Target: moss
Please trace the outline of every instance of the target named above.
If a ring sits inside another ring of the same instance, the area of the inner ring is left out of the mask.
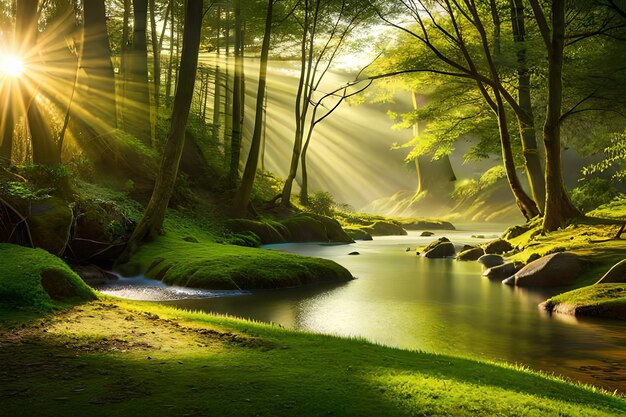
[[[622,283],[613,283],[609,284],[597,284],[588,286],[564,293],[548,299],[544,304],[545,308],[549,311],[572,314],[579,316],[591,316],[622,319],[620,320],[626,320],[626,284]]]
[[[371,225],[361,229],[374,236],[386,236],[403,235],[407,235],[407,231],[400,226],[394,223],[386,221],[380,220],[375,222]]]
[[[352,243],[353,241],[344,231],[338,221],[328,217],[311,213],[307,213],[289,217],[279,221],[288,229],[287,240],[293,242],[331,242]]]
[[[47,311],[71,303],[94,299],[96,294],[60,259],[41,249],[32,249],[10,244],[0,244],[0,305],[21,308],[31,309],[37,311]]]
[[[246,219],[232,219],[224,222],[224,225],[227,230],[237,233],[251,232],[258,236],[262,244],[281,243],[288,241],[286,237],[288,230],[285,226],[280,223],[270,220],[257,221]]]
[[[2,405],[5,415],[57,416],[61,415],[94,416],[214,415],[227,416],[312,416],[331,415],[354,416],[376,415],[393,416],[424,415],[485,416],[526,415],[611,416],[626,412],[626,401],[620,397],[515,366],[444,355],[395,349],[356,340],[284,330],[277,327],[205,314],[186,312],[152,304],[109,299],[81,306],[12,331],[0,326],[0,360],[3,378],[8,381]],[[0,320],[15,322],[17,316],[0,312]],[[23,395],[33,387],[37,387],[37,395]]]
[[[345,227],[344,229],[347,234],[354,240],[372,240],[372,235],[364,230],[360,228],[354,227]]]

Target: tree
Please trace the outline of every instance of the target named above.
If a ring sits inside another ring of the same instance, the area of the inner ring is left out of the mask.
[[[133,15],[134,19],[132,43],[128,59],[128,77],[126,89],[125,127],[127,131],[149,146],[151,145],[152,135],[150,112],[150,98],[148,76],[147,33],[147,22],[148,0],[133,0]]]
[[[60,150],[56,146],[50,127],[46,121],[45,116],[37,99],[39,92],[36,86],[45,81],[42,79],[33,79],[28,82],[21,81],[20,92],[27,115],[27,120],[31,138],[33,162],[39,164],[53,166],[60,164],[61,160]],[[37,46],[38,28],[37,24],[38,14],[38,0],[22,0],[17,2],[16,15],[16,39],[22,40],[21,50],[26,53],[25,67],[37,67],[39,59],[37,52]]]
[[[185,131],[194,90],[198,60],[202,20],[203,0],[187,0],[185,8],[185,19],[181,59],[180,72],[183,76],[178,77],[169,133],[166,141],[161,163],[152,195],[142,217],[134,231],[128,243],[127,254],[132,253],[141,242],[148,238],[153,238],[162,232],[162,228],[168,204],[174,189],[185,140]]]
[[[234,213],[237,218],[245,215],[250,199],[251,194],[258,165],[264,121],[263,114],[263,110],[265,99],[267,79],[267,70],[269,54],[272,25],[272,17],[274,0],[268,0],[265,27],[261,52],[261,57],[259,73],[259,80],[256,101],[254,129],[249,152],[243,174],[241,182],[234,201]]]
[[[565,0],[551,0],[551,25],[549,25],[542,7],[538,0],[529,0],[548,54],[548,91],[546,115],[542,133],[546,156],[545,178],[546,182],[546,198],[543,225],[544,232],[549,232],[558,229],[564,222],[580,216],[578,209],[571,203],[563,181],[561,157],[561,132],[560,128],[562,112],[563,90],[563,70],[565,39]]]
[[[115,81],[112,63],[110,58],[111,54],[106,24],[105,0],[92,0],[84,3],[83,17],[84,15],[80,65],[85,75],[78,80],[83,91],[81,99],[81,111],[80,115],[83,121],[94,127],[99,136],[117,127]]]
[[[239,166],[243,126],[244,116],[244,104],[243,99],[245,94],[244,85],[243,46],[242,18],[241,17],[241,0],[234,0],[235,30],[234,42],[235,44],[235,63],[232,108],[232,130],[230,150],[230,163],[228,177],[228,187],[232,190],[236,189],[239,178]]]

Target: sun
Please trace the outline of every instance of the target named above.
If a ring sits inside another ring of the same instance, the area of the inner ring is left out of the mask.
[[[19,77],[23,74],[24,70],[24,64],[22,60],[18,57],[14,55],[7,55],[0,58],[0,70],[5,76],[14,77]]]

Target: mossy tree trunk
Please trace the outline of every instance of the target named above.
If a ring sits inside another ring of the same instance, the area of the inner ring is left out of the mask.
[[[572,204],[565,188],[562,173],[560,133],[560,124],[562,111],[564,47],[565,41],[565,0],[551,0],[551,28],[538,0],[529,0],[541,34],[548,52],[548,93],[546,117],[543,128],[543,139],[546,156],[545,178],[546,182],[546,198],[543,225],[544,232],[549,232],[557,229],[567,221],[580,216],[580,212]]]
[[[132,253],[141,242],[148,238],[154,237],[162,232],[163,223],[168,205],[175,186],[180,161],[185,141],[185,130],[193,96],[198,58],[202,19],[203,0],[187,0],[185,10],[185,21],[183,37],[183,45],[180,69],[182,76],[178,78],[172,113],[170,129],[164,150],[160,169],[157,176],[155,186],[150,200],[142,217],[129,240],[127,253]]]
[[[214,92],[213,104],[212,125],[212,140],[215,145],[219,144],[220,124],[220,114],[221,92],[221,80],[220,61],[221,57],[220,52],[221,28],[221,18],[222,10],[220,6],[218,6],[216,12],[216,62],[215,69]]]
[[[270,44],[272,21],[273,5],[275,0],[268,0],[268,7],[266,13],[264,36],[262,44],[258,87],[256,101],[254,129],[249,152],[242,178],[241,183],[235,198],[234,207],[234,213],[236,217],[241,217],[245,215],[248,207],[258,165],[263,131],[263,125],[264,121],[263,112],[265,101],[267,78],[267,72]]]

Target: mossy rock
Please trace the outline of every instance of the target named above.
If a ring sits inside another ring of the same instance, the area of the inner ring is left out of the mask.
[[[454,245],[450,242],[441,242],[425,252],[424,256],[427,258],[438,258],[455,257],[456,251]]]
[[[405,219],[399,218],[398,223],[406,230],[423,230],[427,229],[438,230],[456,230],[455,226],[451,223],[446,221],[430,220],[409,219]]]
[[[373,240],[372,235],[367,232],[363,230],[360,228],[351,227],[348,227],[344,228],[345,232],[354,240],[360,240],[369,241]]]
[[[390,222],[381,220],[375,222],[369,226],[361,228],[366,232],[374,236],[394,236],[407,235],[407,231],[402,227],[397,224]]]
[[[460,261],[475,261],[479,259],[480,257],[484,255],[484,249],[480,247],[477,247],[469,249],[463,251],[459,253],[456,259]]]
[[[484,246],[484,250],[486,254],[502,254],[509,251],[513,249],[513,246],[507,241],[503,239],[498,239],[493,241],[489,242]]]
[[[330,240],[327,234],[326,228],[322,222],[308,215],[298,215],[281,220],[281,224],[288,230],[287,236],[287,240],[291,242],[329,242]]]
[[[332,218],[326,216],[310,213],[306,215],[322,223],[326,231],[326,234],[329,242],[346,243],[354,243],[354,241],[346,232],[338,221]]]
[[[257,221],[246,219],[232,219],[225,222],[225,227],[236,234],[251,232],[258,236],[262,244],[283,243],[287,241],[288,229],[280,223],[272,221]]]
[[[61,199],[54,197],[50,197],[44,200],[32,202],[30,213],[27,219],[34,247],[42,248],[55,255],[62,255],[69,241],[70,235],[70,231],[73,221],[73,214],[72,210],[66,202]]]
[[[5,306],[30,309],[38,311],[46,311],[72,303],[82,302],[95,299],[96,295],[68,265],[60,259],[41,249],[32,249],[10,244],[0,244],[0,304]]]

